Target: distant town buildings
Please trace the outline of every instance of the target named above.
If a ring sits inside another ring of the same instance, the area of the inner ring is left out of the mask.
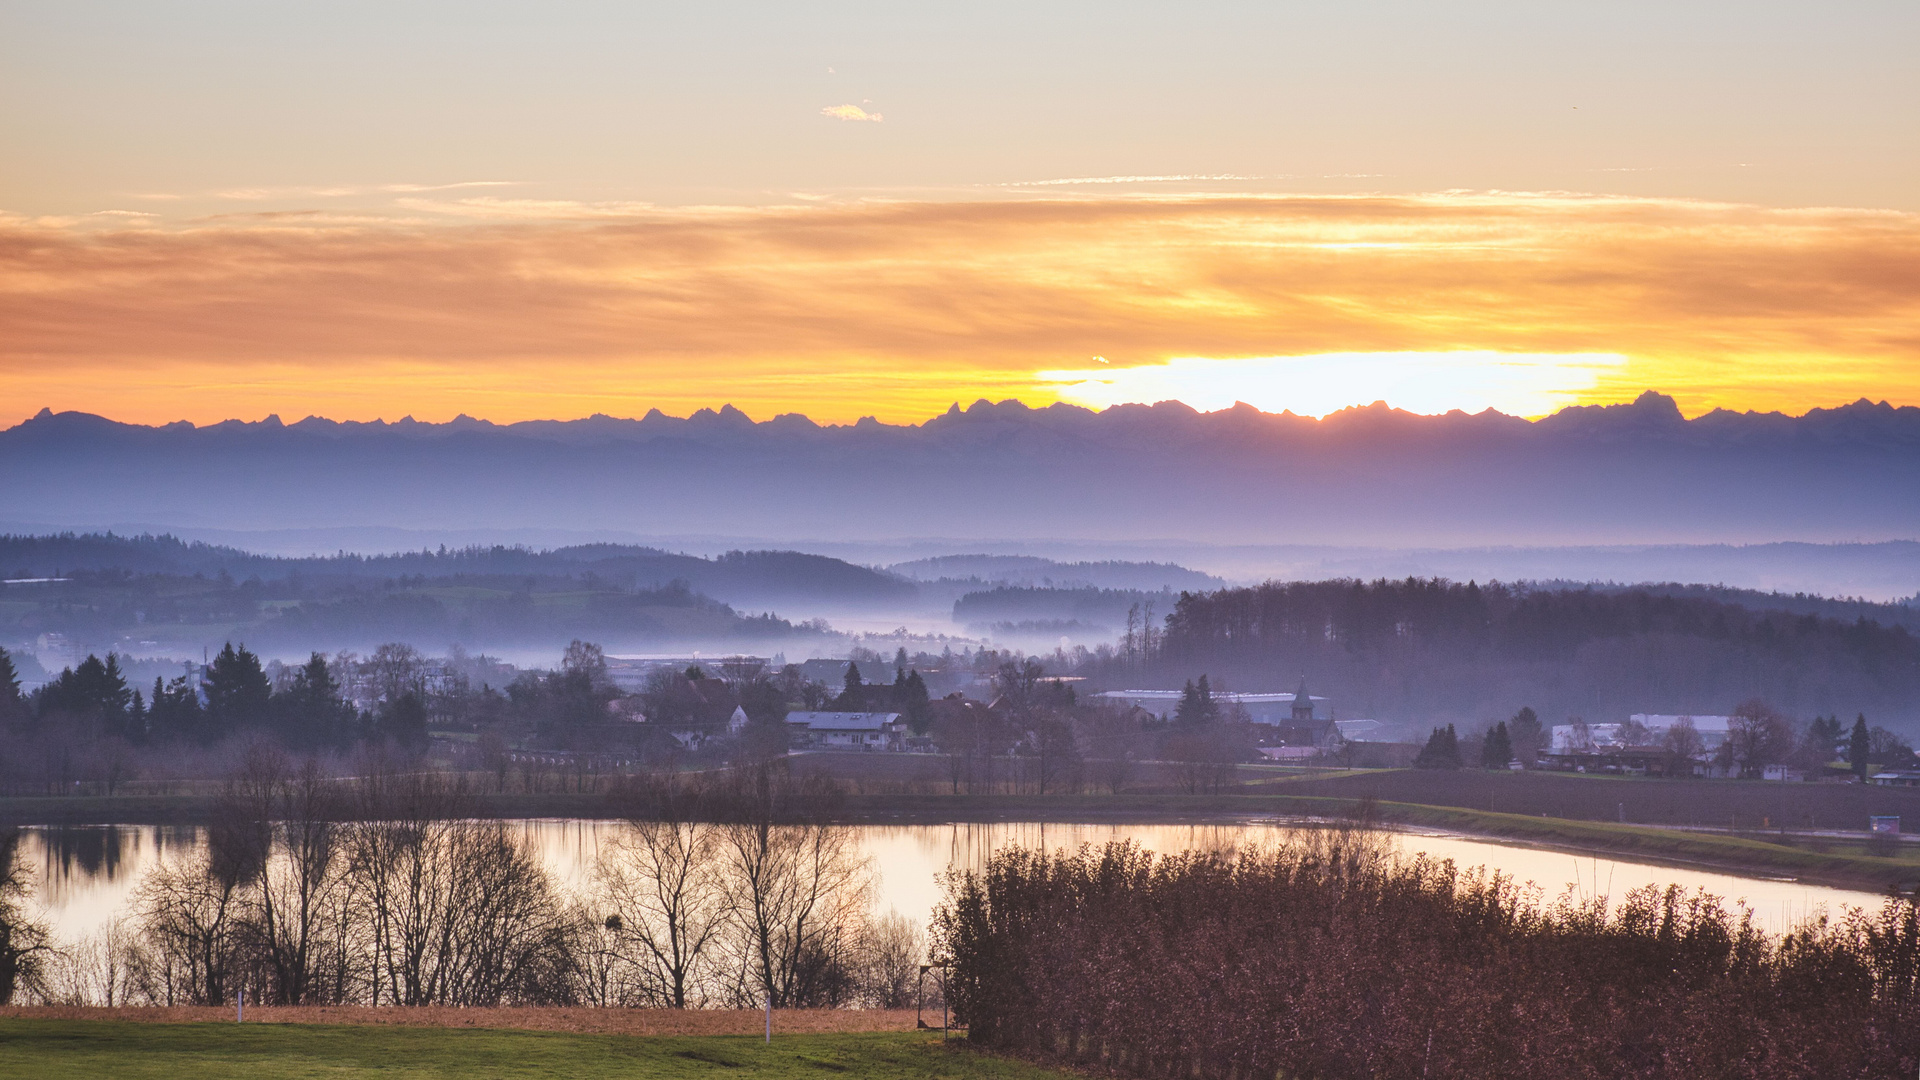
[[[1723,715],[1695,714],[1642,714],[1632,714],[1624,723],[1589,723],[1579,720],[1551,727],[1548,746],[1541,756],[1543,767],[1572,771],[1600,771],[1710,776],[1716,774],[1715,758],[1729,738],[1733,718]],[[1769,775],[1767,779],[1789,779],[1780,766],[1781,775]]]
[[[1324,697],[1308,696],[1303,704],[1298,693],[1252,693],[1214,692],[1211,698],[1223,709],[1237,705],[1246,710],[1248,719],[1257,724],[1279,726],[1292,722],[1296,714],[1296,703],[1303,705],[1309,718],[1313,715],[1317,703],[1327,701]],[[1182,698],[1182,690],[1118,690],[1101,693],[1096,697],[1120,704],[1137,706],[1157,715],[1171,716]]]

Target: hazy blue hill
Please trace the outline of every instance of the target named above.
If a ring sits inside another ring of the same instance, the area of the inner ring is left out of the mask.
[[[1149,611],[1155,624],[1173,611],[1178,593],[1169,590],[1153,591],[1091,588],[1045,588],[1002,586],[965,594],[954,602],[953,621],[967,627],[1068,621],[1105,629],[1107,640],[1117,638],[1123,632],[1129,610],[1138,604],[1145,620]]]
[[[1036,556],[975,554],[932,557],[893,564],[887,570],[920,581],[962,581],[1023,586],[1086,586],[1109,589],[1201,589],[1222,587],[1226,581],[1216,576],[1170,563],[1111,560],[1063,562]]]

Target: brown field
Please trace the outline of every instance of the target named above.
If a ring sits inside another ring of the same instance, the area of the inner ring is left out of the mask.
[[[756,1035],[764,1031],[765,1013],[755,1010],[692,1009],[688,1010],[569,1007],[508,1007],[484,1008],[328,1006],[248,1006],[246,1023],[492,1028],[642,1036]],[[102,1007],[44,1006],[36,1007],[0,1007],[0,1018],[59,1020],[105,1020],[168,1023],[234,1023],[233,1007]],[[774,1010],[774,1033],[797,1034],[855,1033],[914,1030],[916,1014],[911,1010],[813,1010]]]

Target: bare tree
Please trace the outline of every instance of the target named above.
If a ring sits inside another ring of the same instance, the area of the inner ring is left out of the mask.
[[[462,794],[437,777],[411,775],[383,779],[368,795],[347,835],[350,873],[369,921],[365,931],[372,1003],[486,1005],[556,997],[574,927],[558,899],[549,876],[528,844],[501,823],[464,821]]]
[[[240,964],[242,891],[251,883],[257,867],[245,838],[217,826],[209,831],[208,845],[183,858],[161,862],[135,889],[132,905],[144,937],[155,954],[158,1004],[221,1004],[229,999]]]
[[[776,1007],[818,1007],[844,1004],[853,994],[853,949],[869,903],[872,886],[871,864],[860,856],[851,830],[827,822],[832,788],[820,777],[795,778],[781,761],[744,768],[730,779],[726,822],[721,826],[718,846],[729,889],[729,966],[726,992],[736,1005],[752,1005],[764,1000]]]
[[[335,789],[312,758],[296,766],[274,745],[252,747],[229,795],[242,813],[257,823],[269,846],[260,859],[262,871],[245,898],[244,920],[249,948],[264,971],[260,991],[264,1000],[280,1004],[303,1004],[338,999],[347,958],[338,951],[342,935],[333,923],[345,915],[343,900],[347,887]]]
[[[1786,760],[1793,748],[1794,738],[1789,721],[1759,699],[1751,699],[1740,704],[1729,719],[1728,736],[1717,752],[1720,761],[1741,776],[1759,776],[1767,765]]]
[[[861,942],[861,1003],[873,1008],[900,1009],[912,1007],[918,988],[919,966],[926,954],[926,940],[915,922],[896,911],[866,924]]]
[[[20,833],[17,828],[0,829],[0,1005],[10,1004],[22,992],[37,993],[43,990],[47,962],[52,953],[46,927],[26,914],[23,902],[32,890],[30,873],[19,853]]]
[[[1694,763],[1704,751],[1704,742],[1689,717],[1680,717],[1666,731],[1661,742],[1667,761],[1666,771],[1668,775],[1691,776]]]
[[[671,776],[656,784],[649,793],[651,816],[632,820],[604,849],[595,868],[596,879],[613,914],[601,925],[615,932],[616,946],[636,969],[638,993],[649,1004],[678,1008],[700,1003],[702,978],[711,959],[709,952],[726,921],[726,890],[718,874],[719,829],[702,818],[702,791]]]

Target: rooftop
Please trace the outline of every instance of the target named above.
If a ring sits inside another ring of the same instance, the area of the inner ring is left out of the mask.
[[[787,714],[786,723],[803,725],[812,730],[867,731],[880,731],[900,720],[900,714],[896,712],[795,711]]]

